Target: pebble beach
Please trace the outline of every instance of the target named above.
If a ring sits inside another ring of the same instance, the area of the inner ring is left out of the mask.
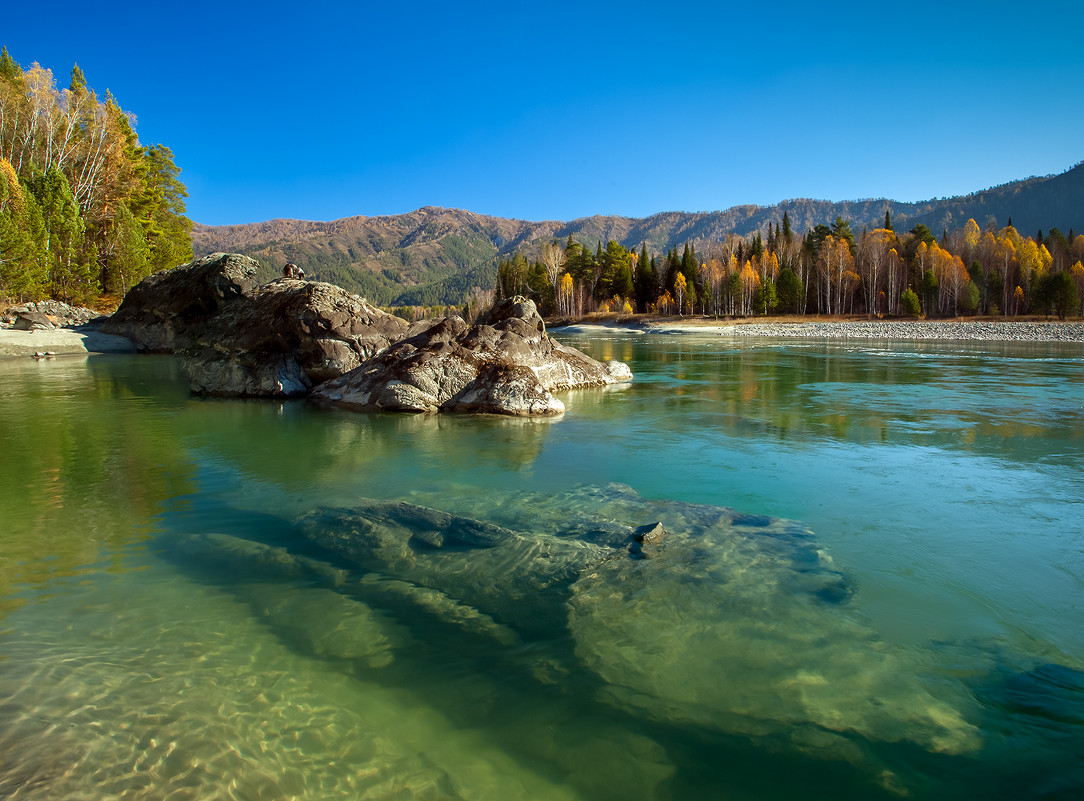
[[[793,338],[935,340],[1028,342],[1084,342],[1084,322],[992,321],[987,320],[919,321],[824,321],[737,323],[701,319],[675,322],[655,321],[642,326],[644,330],[657,334],[680,333],[714,334],[739,337],[778,337]]]

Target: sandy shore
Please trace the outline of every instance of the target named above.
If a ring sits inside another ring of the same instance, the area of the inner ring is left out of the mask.
[[[0,328],[0,357],[21,357],[32,356],[36,353],[73,354],[98,353],[131,353],[136,351],[135,345],[129,340],[123,337],[105,334],[93,329],[84,328],[76,329],[63,328],[50,330],[34,330],[28,331],[9,328]]]
[[[835,339],[879,339],[1046,342],[1084,342],[1084,322],[992,321],[987,320],[919,321],[865,321],[737,322],[690,318],[682,319],[668,320],[633,321],[567,326],[553,331],[584,329],[613,328],[655,334],[692,334],[740,337],[769,337]]]

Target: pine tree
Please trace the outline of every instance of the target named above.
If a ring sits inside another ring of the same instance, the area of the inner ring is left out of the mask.
[[[886,208],[884,226],[885,229],[891,231],[893,230],[889,212]]]
[[[100,282],[119,292],[153,269],[175,266],[191,258],[191,222],[184,216],[186,192],[170,150],[163,145],[141,146],[130,119],[108,91],[101,101],[89,87],[79,65],[72,65],[69,89],[58,90],[51,71],[36,64],[24,73],[5,48],[0,51],[0,84],[6,105],[0,119],[0,155],[22,185],[21,193],[6,193],[9,200],[22,193],[26,197],[18,209],[0,209],[7,232],[0,242],[0,287],[21,297],[50,293],[64,300],[94,301]],[[26,104],[32,91],[35,105],[34,115]]]
[[[83,93],[87,91],[87,84],[83,73],[78,64],[74,64],[71,71],[70,78],[70,90],[75,93]]]
[[[0,53],[0,78],[12,82],[18,82],[22,80],[23,73],[18,64],[13,60],[5,46]]]

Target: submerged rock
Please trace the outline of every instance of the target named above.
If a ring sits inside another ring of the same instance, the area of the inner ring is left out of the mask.
[[[476,502],[493,523],[403,504],[369,503],[356,509],[317,511],[300,522],[307,538],[369,570],[434,588],[534,640],[566,628],[580,663],[603,679],[601,698],[626,710],[670,723],[690,724],[754,738],[763,744],[860,763],[878,761],[867,743],[906,741],[936,753],[967,754],[981,746],[970,717],[977,712],[967,688],[949,683],[934,691],[919,677],[930,669],[914,653],[885,644],[849,604],[850,585],[807,529],[793,522],[758,516],[745,516],[717,507],[642,499],[627,489],[613,488],[555,496],[515,497],[504,506],[489,498]],[[639,534],[652,558],[636,558],[625,547]]]
[[[883,641],[850,603],[851,586],[807,528],[789,520],[739,514],[725,508],[642,498],[626,487],[612,486],[564,493],[458,498],[454,512],[396,501],[365,500],[350,508],[314,509],[263,544],[220,535],[191,536],[183,546],[203,564],[219,565],[234,592],[248,599],[284,639],[314,656],[368,669],[381,669],[405,649],[427,649],[435,660],[447,651],[468,672],[518,673],[558,692],[566,681],[578,688],[594,687],[598,702],[668,725],[749,738],[760,748],[862,764],[888,788],[903,793],[876,743],[905,742],[940,755],[972,754],[982,746],[974,723],[983,712],[963,682],[937,672],[925,650],[897,648]],[[651,552],[644,559],[629,551],[630,541]],[[303,598],[277,598],[302,588]],[[309,632],[304,620],[322,618]]]
[[[473,609],[500,625],[537,637],[549,637],[564,629],[566,592],[581,571],[619,553],[615,548],[544,534],[523,534],[491,523],[400,502],[369,501],[347,509],[319,509],[305,516],[298,523],[299,530],[313,544],[362,570],[439,592],[444,606],[462,620],[464,608]],[[431,603],[433,599],[425,598],[420,603]]]
[[[627,366],[616,361],[605,365],[550,338],[533,302],[519,297],[502,301],[471,327],[458,317],[446,318],[415,332],[354,371],[315,388],[313,398],[345,408],[415,412],[455,411],[517,415],[560,414],[565,406],[552,395],[553,391],[612,384],[632,378]]]

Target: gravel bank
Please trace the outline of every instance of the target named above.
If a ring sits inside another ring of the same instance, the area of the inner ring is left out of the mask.
[[[694,323],[653,323],[645,329],[652,333],[688,333],[715,334],[728,336],[857,339],[943,340],[1046,342],[1084,342],[1084,323],[964,321],[850,321],[783,323],[779,322],[738,324],[705,322]]]

